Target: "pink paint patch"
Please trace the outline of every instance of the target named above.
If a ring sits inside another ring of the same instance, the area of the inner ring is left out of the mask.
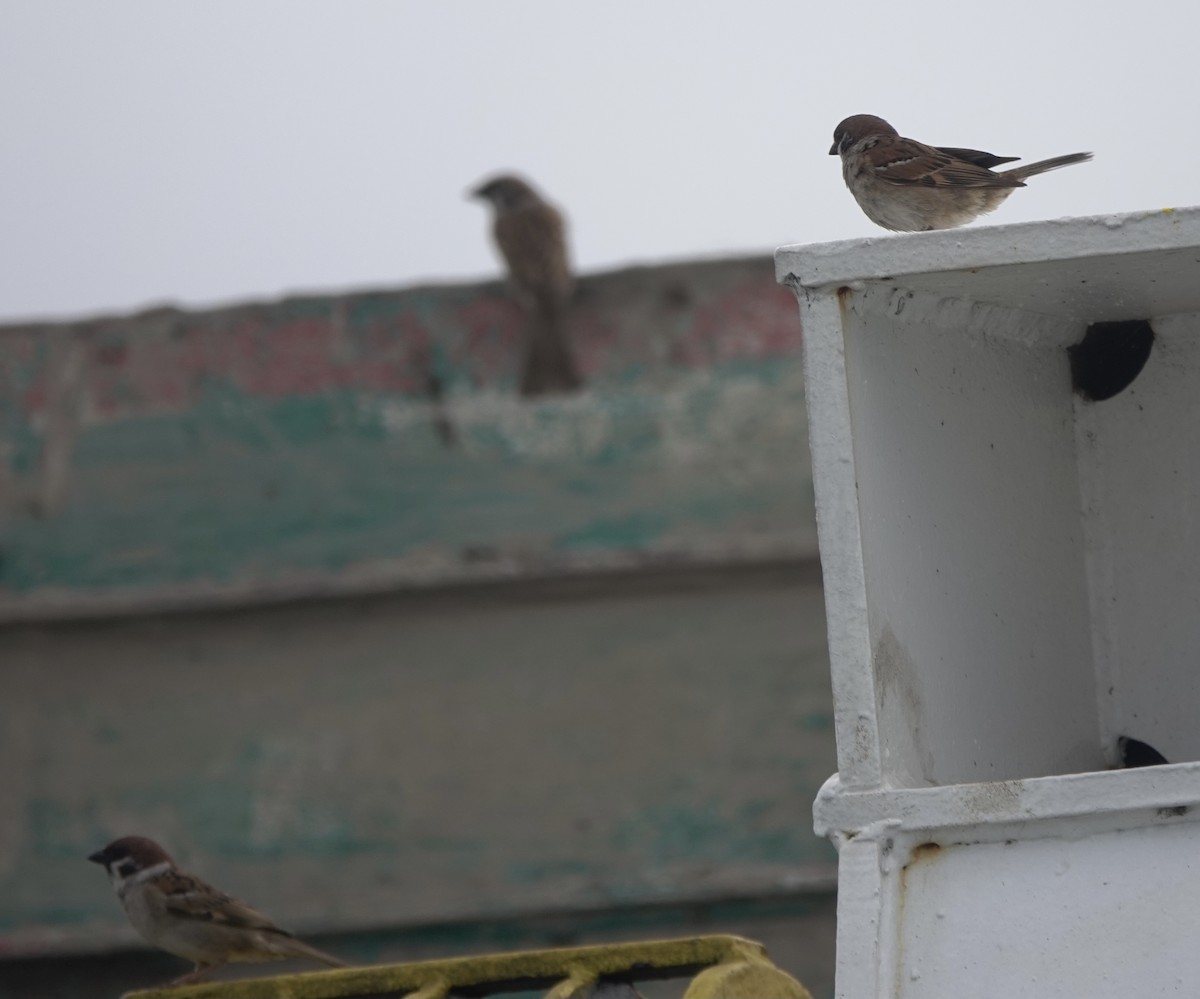
[[[742,358],[759,358],[799,353],[802,343],[792,294],[771,281],[747,281],[712,303],[697,309],[694,319],[694,332],[683,352],[684,363],[695,364],[721,363]]]
[[[494,383],[510,376],[514,369],[521,342],[524,319],[520,306],[509,297],[488,296],[475,298],[447,314],[448,322],[462,329],[463,335],[453,361],[470,369],[474,384]]]
[[[486,289],[429,289],[406,293],[296,301],[195,314],[168,312],[77,326],[72,333],[88,344],[81,390],[84,418],[106,420],[188,410],[223,384],[247,395],[273,399],[310,396],[340,390],[427,396],[444,382],[457,381],[476,387],[511,384],[519,361],[526,320],[521,306],[508,294],[489,285]],[[721,266],[638,271],[610,280],[584,281],[569,317],[569,335],[578,366],[586,379],[638,377],[656,370],[710,366],[736,360],[796,355],[802,344],[793,297],[757,265],[734,272]],[[0,385],[32,419],[41,419],[54,393],[50,385],[55,363],[47,327],[10,328],[0,340]]]

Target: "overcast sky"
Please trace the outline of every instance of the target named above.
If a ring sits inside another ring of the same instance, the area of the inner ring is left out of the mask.
[[[827,155],[834,124],[851,113],[879,113],[906,134],[935,144],[971,146],[1030,159],[1093,149],[1095,162],[1035,178],[989,219],[998,223],[1198,204],[1196,6],[1186,3],[899,3],[895,0],[603,0],[69,0],[1,0],[0,16],[0,318],[88,314],[167,302],[201,305],[284,294],[495,276],[483,207],[464,199],[464,189],[498,168],[521,170],[569,213],[576,263],[585,272],[636,262],[772,250],[779,244],[879,235],[842,186],[838,159]]]

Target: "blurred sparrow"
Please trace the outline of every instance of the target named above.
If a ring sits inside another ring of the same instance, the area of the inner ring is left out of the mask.
[[[996,173],[989,168],[1018,159],[958,147],[933,147],[899,135],[889,123],[873,115],[854,115],[842,121],[835,130],[830,155],[840,154],[845,182],[866,215],[878,225],[893,231],[920,231],[957,227],[994,210],[1030,176],[1092,159],[1092,152],[1064,155]]]
[[[513,175],[502,175],[489,179],[469,193],[490,203],[494,212],[493,235],[506,264],[510,285],[526,310],[529,321],[521,377],[521,395],[575,390],[582,384],[572,356],[566,332],[566,317],[574,283],[569,266],[563,217],[555,207],[543,199],[527,182]]]
[[[253,909],[196,878],[179,870],[166,852],[152,840],[137,836],[121,837],[87,858],[105,866],[130,923],[144,938],[161,949],[194,962],[195,970],[168,983],[172,985],[198,981],[215,968],[231,962],[260,962],[305,957],[338,968],[345,963],[298,940]]]

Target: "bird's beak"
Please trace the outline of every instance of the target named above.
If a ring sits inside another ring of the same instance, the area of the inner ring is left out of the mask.
[[[87,859],[91,862],[103,865],[107,864],[107,857],[104,850],[99,850],[88,856]]]
[[[829,155],[837,155],[838,153],[837,143],[836,142],[830,146]]]

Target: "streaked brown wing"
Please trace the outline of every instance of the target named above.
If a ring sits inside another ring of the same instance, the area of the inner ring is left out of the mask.
[[[165,894],[167,910],[182,917],[208,921],[234,927],[282,932],[266,917],[244,903],[211,887],[199,879],[180,872],[169,872],[156,879]]]
[[[1020,159],[1020,157],[1003,157],[983,151],[957,147],[935,147],[940,151],[954,158],[964,160],[986,169],[991,169],[999,165]]]
[[[1023,186],[1013,178],[995,174],[971,162],[953,157],[938,149],[909,139],[897,139],[871,152],[886,152],[888,157],[872,164],[876,176],[887,182],[905,186],[995,188]]]
[[[500,214],[495,222],[495,238],[507,264],[512,282],[519,290],[536,298],[565,296],[571,284],[566,254],[564,226],[561,216],[552,206],[544,203]]]

